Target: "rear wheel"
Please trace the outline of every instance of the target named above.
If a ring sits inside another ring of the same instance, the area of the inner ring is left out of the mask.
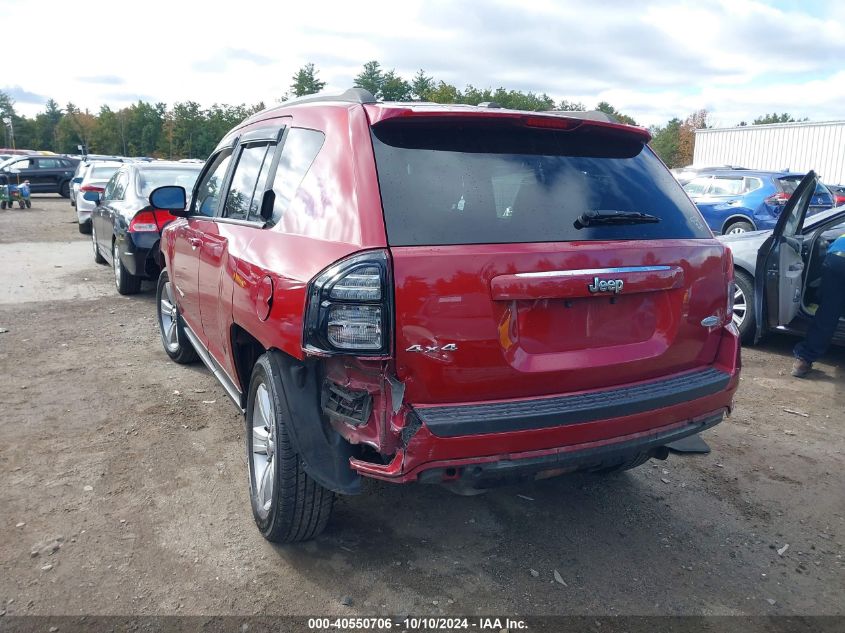
[[[728,225],[725,229],[725,234],[736,234],[754,231],[754,227],[751,223],[747,221],[742,220],[740,221],[736,221]]]
[[[6,209],[7,205],[6,201],[0,201],[0,209]]]
[[[334,498],[333,492],[321,486],[306,473],[301,459],[292,446],[287,430],[287,422],[290,416],[284,396],[281,379],[268,355],[264,354],[257,361],[252,372],[245,415],[247,452],[250,473],[250,496],[255,521],[263,536],[272,542],[289,543],[312,539],[323,531],[331,515]]]
[[[92,230],[92,223],[90,222],[78,223],[78,227],[79,233],[84,234],[90,234]]]
[[[138,293],[141,285],[141,278],[129,273],[123,264],[120,258],[118,243],[116,239],[113,244],[113,265],[116,287],[119,294],[124,295],[129,295]]]
[[[61,183],[59,190],[59,194],[65,198],[70,198],[70,189],[68,180]]]
[[[194,362],[198,359],[197,353],[185,334],[181,316],[174,298],[173,284],[169,279],[167,271],[162,271],[159,277],[156,295],[157,315],[163,347],[170,358],[179,364],[186,364]]]
[[[756,327],[754,320],[753,313],[754,281],[748,274],[742,271],[735,270],[735,292],[734,296],[733,321],[739,332],[743,344],[749,344],[753,343]]]

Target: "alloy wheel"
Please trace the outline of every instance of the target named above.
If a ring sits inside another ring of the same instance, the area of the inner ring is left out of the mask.
[[[255,403],[253,407],[251,424],[252,430],[252,452],[251,459],[252,477],[258,514],[263,518],[267,517],[271,509],[275,480],[275,449],[276,443],[273,405],[267,385],[263,382],[258,385],[255,395]]]
[[[728,235],[735,234],[739,234],[747,232],[744,226],[743,226],[739,224],[738,224],[731,226],[727,233]]]
[[[737,285],[735,289],[732,321],[737,328],[740,328],[746,317],[748,308],[746,295],[738,285]]]
[[[113,264],[115,279],[117,286],[120,287],[121,281],[121,270],[119,252],[117,241],[115,241],[113,247]]]
[[[161,297],[159,310],[160,326],[164,343],[168,351],[175,354],[179,349],[178,326],[177,328],[178,316],[178,309],[173,297],[172,287],[172,283],[168,281],[165,285],[163,296]]]

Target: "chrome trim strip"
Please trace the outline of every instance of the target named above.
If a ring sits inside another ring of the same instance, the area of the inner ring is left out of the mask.
[[[514,276],[521,278],[571,277],[576,276],[611,274],[662,272],[670,270],[673,267],[666,265],[659,266],[623,267],[589,269],[569,270],[516,273]]]
[[[244,412],[241,403],[242,395],[226,372],[213,358],[189,326],[183,319],[182,321],[185,333],[202,361],[220,383],[239,411]]]

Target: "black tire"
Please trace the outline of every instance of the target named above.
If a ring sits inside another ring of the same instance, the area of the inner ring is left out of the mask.
[[[20,209],[22,209],[26,208],[26,206],[25,201],[21,200],[19,200],[18,203]]]
[[[598,469],[593,471],[594,473],[604,475],[626,471],[641,466],[651,459],[652,455],[648,452],[643,453],[638,453],[616,465]]]
[[[749,232],[755,230],[754,226],[750,222],[742,220],[732,222],[726,226],[724,230],[724,234],[739,233]]]
[[[172,284],[168,289],[170,282],[168,274],[165,270],[159,275],[156,294],[156,312],[162,343],[165,351],[171,359],[180,364],[188,364],[198,361],[198,355],[185,334],[183,319],[173,298]],[[166,333],[162,312],[163,308],[163,298],[175,311],[175,316],[171,316],[174,325],[175,345],[168,343],[169,327]]]
[[[735,295],[734,322],[738,329],[742,343],[746,345],[751,345],[754,341],[756,330],[756,326],[753,309],[754,287],[754,282],[750,275],[741,270],[735,270],[735,281],[737,293]],[[740,322],[737,322],[740,292],[745,304],[745,309]]]
[[[141,285],[141,278],[130,273],[125,267],[120,259],[118,243],[116,239],[113,243],[112,254],[113,260],[112,262],[116,287],[119,294],[124,295],[131,295],[136,294],[140,291]]]
[[[84,234],[91,234],[92,229],[92,225],[91,221],[82,223],[78,223],[78,227],[79,233]]]
[[[256,525],[267,540],[278,543],[293,543],[312,539],[319,535],[325,528],[330,518],[334,501],[334,493],[314,481],[304,470],[302,460],[293,448],[285,423],[290,417],[280,376],[268,354],[264,353],[258,360],[253,369],[249,388],[245,418],[247,459],[249,468],[250,498]],[[272,431],[268,430],[269,438],[266,444],[272,447],[272,453],[259,451],[258,455],[268,455],[266,463],[273,461],[273,467],[268,477],[272,477],[273,487],[271,493],[267,494],[269,506],[259,501],[256,480],[254,443],[255,435],[253,431],[254,423],[260,424],[261,414],[256,411],[258,390],[263,386],[271,409],[269,415],[272,419]]]
[[[103,257],[99,250],[97,242],[96,232],[93,228],[93,223],[92,226],[92,247],[94,258],[95,263],[100,264],[107,264],[107,260]]]
[[[0,201],[0,209],[1,209],[5,210],[7,205],[6,201]]]
[[[59,190],[59,195],[65,198],[70,198],[70,188],[69,181],[63,181],[60,185]]]

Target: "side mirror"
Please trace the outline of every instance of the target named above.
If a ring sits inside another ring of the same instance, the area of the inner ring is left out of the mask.
[[[96,204],[94,205],[99,205],[101,200],[99,192],[93,191],[85,191],[83,194],[83,198],[88,201]]]
[[[187,217],[189,214],[187,210],[187,198],[185,189],[180,186],[163,186],[157,188],[151,192],[149,199],[151,206],[156,209],[168,210],[173,215],[179,217]]]

